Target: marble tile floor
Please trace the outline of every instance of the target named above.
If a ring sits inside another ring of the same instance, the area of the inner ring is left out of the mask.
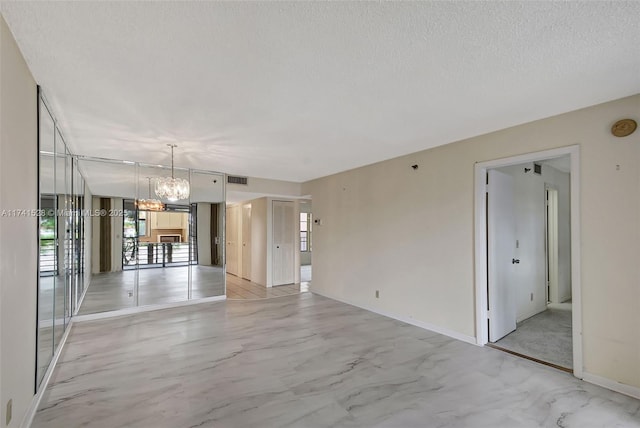
[[[311,293],[304,293],[274,299],[207,303],[96,321],[75,323],[33,423],[33,428],[82,427],[142,427],[146,428],[245,427],[510,427],[640,427],[640,401],[581,381],[566,373],[494,349],[468,344]]]
[[[138,297],[140,306],[181,301],[187,300],[188,296],[189,268],[191,268],[192,294],[192,299],[224,295],[224,274],[221,267],[192,265],[188,266],[145,269],[138,270]],[[134,290],[136,278],[136,270],[128,270],[121,272],[94,274],[78,313],[80,315],[130,308],[135,306]]]
[[[572,311],[564,309],[548,309],[517,324],[517,329],[494,344],[499,347],[568,369],[573,369],[572,326]]]
[[[298,284],[283,285],[272,287],[268,287],[243,279],[231,274],[227,274],[227,299],[238,300],[245,300],[264,299],[302,293],[309,290],[309,283],[305,282]]]

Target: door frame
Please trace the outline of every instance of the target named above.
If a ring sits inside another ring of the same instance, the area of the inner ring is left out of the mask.
[[[242,235],[241,244],[242,270],[240,273],[240,277],[249,281],[253,281],[252,272],[252,231],[252,203],[243,203],[241,206],[241,237]],[[248,225],[245,225],[245,214],[248,209],[249,213],[248,220]],[[245,235],[248,235],[249,240]]]
[[[487,223],[486,178],[487,170],[507,166],[555,158],[566,155],[570,156],[570,176],[571,238],[571,260],[572,320],[573,357],[573,375],[581,379],[583,375],[582,313],[581,296],[580,206],[580,175],[579,144],[565,147],[523,154],[510,157],[480,162],[475,163],[474,217],[475,223],[475,253],[476,339],[478,345],[483,346],[488,343],[487,308],[487,263],[488,259],[487,248]]]
[[[269,244],[271,248],[269,258],[270,256],[271,272],[270,271],[271,279],[271,286],[276,286],[294,284],[296,283],[296,253],[299,252],[299,240],[295,238],[299,233],[299,216],[295,216],[299,211],[294,200],[276,199],[271,200],[271,239]],[[292,249],[292,272],[293,278],[291,283],[286,282],[276,284],[275,276],[275,257],[274,246],[276,245],[275,240],[275,203],[282,203],[291,204],[291,208],[293,209],[293,223],[291,226],[291,233],[293,238]],[[299,264],[298,266],[298,276],[299,274]]]
[[[561,301],[553,302],[551,298],[553,290],[558,297],[558,280],[559,282],[558,267],[559,263],[558,256],[558,215],[558,190],[556,186],[548,183],[545,183],[545,248],[545,259],[546,263],[545,276],[547,282],[546,286],[547,300],[547,304],[551,302],[558,303]],[[553,197],[550,201],[549,196],[553,193]],[[553,216],[548,215],[553,211]]]

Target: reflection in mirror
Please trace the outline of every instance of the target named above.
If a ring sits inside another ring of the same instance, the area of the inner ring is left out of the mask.
[[[125,201],[136,199],[136,167],[132,162],[108,161],[80,158],[77,165],[87,181],[84,190],[85,207],[92,215],[84,216],[86,240],[91,244],[85,248],[87,264],[84,270],[88,270],[83,286],[86,290],[77,314],[85,314],[116,310],[136,306],[137,287],[136,283],[137,279],[135,259],[133,265],[123,255],[132,253],[124,241],[125,223]]]
[[[75,276],[74,249],[74,243],[75,227],[73,211],[75,210],[73,192],[73,160],[65,145],[62,137],[56,128],[56,147],[60,141],[64,148],[65,171],[64,180],[65,210],[62,214],[59,223],[64,226],[64,245],[65,269],[64,273],[65,277],[64,302],[64,316],[63,321],[65,328],[71,318],[73,295],[73,285]],[[63,150],[57,150],[59,153]],[[56,329],[56,335],[59,333]]]
[[[67,259],[73,267],[73,299],[77,299],[79,315],[217,296],[225,295],[224,254],[224,175],[176,168],[173,175],[191,182],[191,196],[187,199],[170,201],[156,196],[155,185],[159,178],[171,176],[171,168],[118,161],[80,157],[73,165],[73,188],[69,198],[72,207],[83,207],[94,215],[72,216],[72,250]]]
[[[84,180],[78,168],[78,160],[73,158],[73,169],[72,192],[73,198],[72,203],[74,210],[70,213],[73,226],[73,265],[72,269],[73,275],[73,308],[79,307],[79,301],[84,291],[85,259],[86,255],[85,250],[85,223],[82,214],[84,207]]]
[[[55,195],[57,212],[56,217],[57,266],[55,284],[54,317],[54,348],[60,343],[64,330],[66,316],[69,280],[68,275],[69,270],[68,267],[69,260],[68,255],[69,248],[67,239],[68,227],[67,216],[64,215],[68,207],[68,194],[67,185],[68,173],[67,169],[68,165],[68,159],[64,143],[57,128],[56,127],[54,140],[55,142],[55,165],[54,169],[55,175]]]
[[[139,268],[139,305],[148,305],[188,300],[190,235],[189,231],[190,219],[188,200],[169,201],[155,196],[155,184],[159,178],[171,176],[171,168],[142,165],[139,168],[138,180],[139,198],[149,201],[155,199],[160,201],[159,209],[150,210],[142,204],[136,212],[134,200],[129,201],[128,220],[130,226],[127,235],[133,242],[137,240],[137,261]],[[189,180],[188,170],[174,169],[174,177]]]
[[[38,295],[38,327],[37,360],[37,384],[40,384],[53,355],[53,336],[54,304],[57,274],[58,268],[57,263],[56,244],[55,187],[54,122],[45,105],[40,100],[39,147],[40,145],[39,164],[40,208],[43,213],[39,220],[39,272]]]
[[[39,227],[38,332],[36,346],[37,370],[35,386],[39,387],[55,353],[61,342],[72,315],[77,306],[78,298],[84,286],[83,270],[85,253],[84,248],[84,224],[80,211],[84,202],[84,180],[73,157],[69,153],[62,135],[56,125],[55,119],[39,91],[39,114],[38,133],[39,155]]]
[[[301,285],[309,286],[311,281],[312,275],[312,231],[313,225],[312,204],[312,200],[300,200],[299,204],[300,210],[300,281]]]
[[[207,297],[220,296],[225,294],[224,256],[224,239],[222,233],[224,229],[225,198],[224,191],[224,176],[220,174],[192,171],[191,176],[191,231],[190,236],[191,250],[191,279],[190,298],[195,299]]]

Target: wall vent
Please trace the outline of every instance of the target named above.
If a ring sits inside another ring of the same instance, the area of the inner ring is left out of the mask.
[[[247,185],[248,181],[247,177],[235,176],[227,176],[227,183],[232,184],[236,184]]]
[[[542,165],[538,164],[534,164],[534,173],[540,175],[542,174]]]

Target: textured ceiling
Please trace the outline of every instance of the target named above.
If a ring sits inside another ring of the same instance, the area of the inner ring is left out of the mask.
[[[640,92],[640,2],[157,2],[3,2],[1,9],[37,81],[42,85],[73,151],[79,154],[166,164],[170,161],[166,142],[177,142],[176,165],[274,179],[302,181]]]

